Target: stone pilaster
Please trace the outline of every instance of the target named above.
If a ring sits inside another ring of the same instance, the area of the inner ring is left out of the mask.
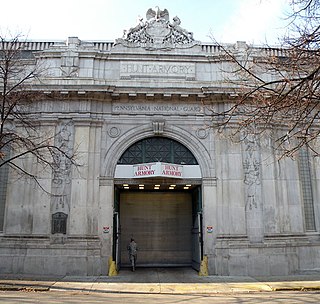
[[[203,202],[203,235],[204,245],[203,252],[208,258],[208,266],[209,274],[216,274],[215,259],[216,256],[215,251],[215,245],[216,241],[217,233],[216,227],[218,223],[216,215],[217,215],[217,187],[216,178],[203,178],[202,188]]]
[[[113,228],[113,216],[114,194],[114,186],[113,177],[100,177],[100,187],[99,208],[98,231],[101,243],[101,259],[102,275],[107,275],[108,271],[108,259],[112,256]]]

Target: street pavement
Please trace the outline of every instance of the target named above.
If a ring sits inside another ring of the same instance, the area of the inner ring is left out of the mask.
[[[190,268],[137,268],[136,272],[132,272],[128,269],[122,269],[117,276],[65,276],[61,277],[16,275],[10,275],[0,274],[0,290],[11,290],[15,291],[19,290],[42,291],[73,291],[90,293],[101,292],[105,293],[144,294],[208,294],[261,292],[284,291],[297,291],[320,290],[320,274],[316,272],[303,275],[289,276],[255,277],[251,276],[199,276],[198,273]]]

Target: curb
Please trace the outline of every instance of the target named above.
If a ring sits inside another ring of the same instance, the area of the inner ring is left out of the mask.
[[[60,281],[49,281],[51,282],[37,281],[22,282],[16,281],[2,281],[0,284],[0,291],[23,291],[27,292],[70,291],[85,291],[91,293],[99,292],[112,293],[139,293],[148,294],[152,293],[169,294],[195,294],[224,293],[245,293],[268,292],[295,291],[320,291],[320,281],[270,282],[245,282],[241,283],[237,282],[201,283],[191,284],[193,283],[155,283],[144,285],[128,283],[100,282],[93,281],[83,282],[70,281],[66,282]]]
[[[314,287],[310,286],[308,287],[302,286],[299,286],[295,287],[278,287],[272,288],[272,291],[276,292],[281,291],[316,291],[320,290],[320,286],[316,286]]]
[[[235,291],[231,289],[232,293],[236,292],[237,293],[243,293],[251,292],[249,293],[262,292],[269,292],[292,291],[320,291],[320,286],[284,286],[282,287],[271,287],[269,291],[264,288],[248,289],[244,289]],[[23,285],[15,284],[0,284],[0,291],[16,291],[35,292],[39,292],[56,291],[54,288],[46,286]],[[195,293],[199,294],[208,293],[208,290],[204,291],[205,290],[192,290],[192,291],[187,288],[183,290],[179,290],[179,287],[178,290],[172,290],[171,292],[167,291],[161,292],[160,293],[172,294],[173,293],[183,294],[190,293]],[[124,290],[110,290],[108,292],[112,293],[116,293],[127,292]],[[211,291],[217,293],[224,293],[229,291],[223,290],[220,291],[216,289]],[[137,291],[131,290],[130,293],[149,293],[146,291]],[[59,291],[66,291],[68,290],[60,286]],[[86,290],[89,292],[94,292],[94,290]]]
[[[26,285],[4,284],[0,284],[0,291],[21,291],[36,292],[40,292],[49,291],[50,289],[50,287],[42,287],[38,286]]]

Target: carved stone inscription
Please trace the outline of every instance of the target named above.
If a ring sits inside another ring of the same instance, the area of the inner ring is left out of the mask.
[[[124,79],[129,78],[173,78],[191,80],[195,80],[195,64],[185,63],[149,62],[120,62],[120,78]]]
[[[114,103],[112,106],[112,113],[133,114],[161,114],[184,115],[188,115],[203,114],[203,106],[196,104],[183,105],[177,104],[178,105],[168,104],[150,104],[118,103]]]

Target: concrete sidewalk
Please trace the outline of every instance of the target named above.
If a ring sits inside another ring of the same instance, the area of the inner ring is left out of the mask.
[[[73,276],[57,277],[35,277],[0,275],[0,290],[23,290],[46,291],[76,291],[90,293],[157,293],[180,294],[201,294],[253,292],[264,292],[290,290],[320,290],[320,278],[319,274],[314,274],[279,277],[267,277],[213,276],[201,277],[193,270],[189,268],[138,268],[134,273],[126,269],[120,271],[119,275],[114,277],[102,276],[80,277]]]

